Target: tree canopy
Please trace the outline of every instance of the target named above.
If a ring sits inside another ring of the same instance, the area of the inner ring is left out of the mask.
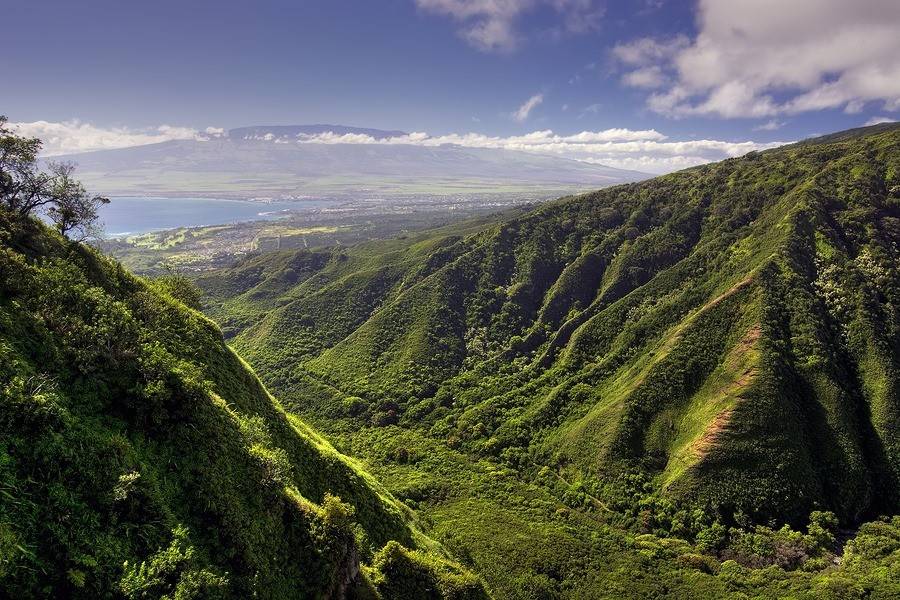
[[[20,136],[8,125],[8,119],[0,114],[0,206],[21,218],[33,215],[43,215],[66,237],[80,241],[99,234],[99,207],[110,202],[107,197],[89,194],[83,185],[74,178],[75,164],[50,162],[44,170],[37,159],[42,145],[39,139]]]

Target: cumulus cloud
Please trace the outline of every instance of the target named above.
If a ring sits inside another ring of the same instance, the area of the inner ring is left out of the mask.
[[[592,163],[656,173],[662,173],[777,146],[787,142],[759,143],[751,141],[734,142],[715,140],[674,141],[655,129],[635,130],[624,128],[611,128],[597,131],[583,131],[569,135],[558,134],[548,129],[515,136],[490,136],[478,133],[454,133],[443,135],[431,135],[425,132],[414,132],[399,136],[377,139],[370,135],[355,133],[339,134],[331,131],[315,134],[299,134],[295,136],[267,134],[243,138],[247,140],[276,144],[338,144],[438,146],[453,145],[469,148],[510,150],[559,156]],[[21,134],[38,137],[45,141],[45,156],[84,151],[141,145],[174,139],[191,139],[202,141],[223,136],[225,132],[218,128],[208,128],[202,132],[189,128],[163,126],[145,131],[122,128],[102,128],[78,121],[56,122],[14,123]]]
[[[519,122],[523,122],[527,120],[532,110],[543,102],[543,94],[538,93],[532,96],[521,105],[512,115],[513,119]]]
[[[892,118],[884,116],[876,116],[871,118],[865,122],[864,126],[869,126],[886,123],[890,123],[897,122],[897,119]]]
[[[620,43],[613,47],[612,52],[613,56],[626,65],[633,66],[639,66],[661,61],[667,61],[673,58],[677,52],[689,46],[691,41],[684,34],[666,39],[656,39],[648,37],[636,39],[626,43]]]
[[[690,42],[686,36],[680,35],[672,38],[658,40],[651,38],[640,38],[627,43],[620,43],[613,47],[612,52],[613,58],[628,68],[621,76],[622,83],[629,87],[652,89],[660,88],[670,81],[669,69],[662,66],[671,62],[678,52],[689,46]]]
[[[622,78],[622,82],[629,87],[646,88],[659,88],[667,81],[661,68],[657,66],[649,66],[637,69],[624,74]]]
[[[559,135],[550,130],[541,130],[518,136],[499,137],[473,133],[432,136],[422,132],[378,140],[370,136],[355,134],[338,135],[331,132],[303,136],[296,142],[315,144],[369,144],[390,145],[395,144],[434,147],[450,144],[469,148],[502,149],[553,155],[598,164],[655,173],[662,173],[778,146],[788,142],[759,143],[751,141],[733,142],[710,140],[671,141],[657,130],[633,130],[622,128],[614,128],[598,131],[585,131],[570,135]]]
[[[614,47],[611,54],[624,69],[623,82],[629,86],[650,88],[666,86],[648,96],[648,105],[653,111],[672,116],[707,115],[723,117],[767,117],[833,108],[852,113],[861,111],[868,102],[881,102],[887,111],[900,110],[900,3],[895,0],[791,0],[700,0],[697,21],[698,34],[692,41],[682,37],[663,40],[643,38]]]
[[[754,131],[774,131],[779,129],[785,125],[785,122],[776,120],[777,119],[772,119],[753,128]]]
[[[451,18],[460,24],[459,33],[469,44],[481,51],[512,52],[521,43],[523,36],[518,29],[518,21],[525,14],[543,7],[553,9],[559,17],[559,23],[554,25],[550,33],[557,35],[568,33],[583,33],[597,29],[603,12],[594,0],[415,0],[417,6],[423,11]]]
[[[193,128],[164,125],[151,129],[141,130],[121,127],[103,128],[76,119],[62,122],[53,122],[43,121],[10,123],[19,134],[28,137],[37,137],[43,141],[42,155],[49,156],[143,145],[181,139],[207,139],[224,135],[224,129],[209,127],[204,134]]]

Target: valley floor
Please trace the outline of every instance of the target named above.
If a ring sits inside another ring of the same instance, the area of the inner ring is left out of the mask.
[[[451,448],[420,430],[398,426],[362,427],[353,420],[321,416],[316,410],[306,410],[313,385],[298,393],[282,391],[282,401],[325,434],[338,450],[359,460],[361,465],[383,483],[391,494],[415,510],[426,532],[444,545],[461,562],[483,577],[495,599],[577,598],[581,599],[664,598],[793,598],[797,599],[900,598],[900,517],[868,523],[828,551],[812,549],[820,554],[801,567],[763,557],[768,548],[781,547],[785,552],[811,550],[802,533],[759,528],[755,538],[729,557],[713,557],[703,540],[688,541],[663,532],[635,526],[624,503],[614,508],[587,493],[583,485],[573,485],[546,468],[519,469]]]

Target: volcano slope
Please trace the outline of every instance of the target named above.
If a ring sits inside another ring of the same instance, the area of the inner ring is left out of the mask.
[[[866,525],[839,562],[841,528],[900,511],[900,321],[900,127],[894,124],[855,130],[550,203],[521,217],[460,226],[332,251],[264,253],[201,279],[209,313],[224,324],[232,345],[248,358],[287,406],[325,431],[341,450],[361,457],[395,495],[421,510],[436,536],[481,573],[499,597],[573,597],[726,595],[753,588],[768,596],[821,594],[844,585],[867,594],[896,594],[900,562],[897,520]],[[883,561],[860,577],[856,560]]]
[[[175,279],[142,280],[86,246],[66,240],[34,220],[0,209],[0,596],[7,598],[403,598],[426,594],[434,598],[486,598],[480,580],[449,560],[440,546],[420,533],[413,513],[299,419],[286,414],[243,361],[225,345],[217,325],[181,301],[183,286]]]

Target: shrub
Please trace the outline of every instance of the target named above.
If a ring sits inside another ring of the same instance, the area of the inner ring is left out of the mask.
[[[173,600],[210,600],[228,597],[228,577],[199,567],[196,562],[196,551],[188,542],[188,530],[181,525],[174,529],[172,543],[148,559],[137,564],[130,564],[126,561],[123,567],[123,573],[119,586],[122,595],[130,600],[148,600],[156,598],[169,598]]]
[[[374,557],[373,566],[377,574],[374,580],[377,591],[386,598],[405,598],[427,600],[488,600],[488,595],[479,579],[466,571],[434,555],[406,549],[399,543],[391,541]]]

